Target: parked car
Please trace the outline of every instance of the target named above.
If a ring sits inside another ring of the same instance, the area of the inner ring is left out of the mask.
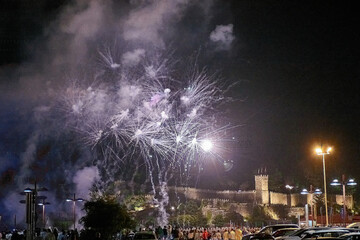
[[[157,240],[157,238],[155,234],[156,233],[150,232],[136,232],[134,235],[133,240]]]
[[[301,229],[299,228],[281,228],[283,229],[276,230],[276,231],[272,233],[272,236],[275,238],[282,236],[286,236],[291,234],[297,230]]]
[[[260,233],[267,233],[272,234],[276,231],[280,229],[289,228],[298,228],[300,227],[296,224],[277,224],[275,225],[269,225],[262,228],[259,232]]]
[[[345,227],[348,228],[360,228],[360,222],[355,222],[353,223],[352,223]]]
[[[338,237],[344,234],[349,233],[349,231],[344,229],[328,228],[330,229],[318,230],[319,231],[314,230],[306,232],[305,236],[304,236],[300,239],[304,240],[311,239],[316,239],[320,237]]]
[[[284,228],[298,228],[298,225],[294,224],[277,224],[275,225],[269,225],[262,228],[258,233],[262,234],[261,233],[270,235],[277,230]],[[243,236],[242,240],[249,240],[256,234],[249,234],[244,236]]]
[[[271,235],[267,233],[255,233],[257,234],[253,234],[250,238],[250,240],[274,240],[275,238]]]
[[[288,235],[280,236],[281,237],[276,237],[276,240],[299,240],[304,237],[307,233],[307,232],[312,231],[318,231],[326,229],[330,229],[330,227],[312,227],[310,228],[303,228],[296,231]]]
[[[342,235],[339,237],[337,238],[344,240],[360,240],[360,232],[353,232],[349,233]]]

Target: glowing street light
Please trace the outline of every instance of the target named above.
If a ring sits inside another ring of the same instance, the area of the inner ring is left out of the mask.
[[[75,194],[74,192],[73,198],[69,198],[65,200],[68,202],[73,202],[73,225],[75,231],[76,220],[75,207],[76,202],[81,202],[86,201],[82,198],[76,198]]]
[[[44,199],[39,203],[37,204],[40,206],[42,206],[42,215],[43,225],[44,229],[46,227],[45,212],[45,205],[50,205],[50,203],[45,201],[45,199]]]
[[[38,189],[37,184],[35,180],[34,187],[35,188],[30,188],[28,187],[23,190],[23,194],[27,195],[26,196],[26,200],[21,200],[20,203],[25,203],[26,205],[26,216],[27,230],[27,234],[26,239],[30,240],[34,239],[35,235],[36,224],[35,217],[36,213],[36,209],[37,203],[36,205],[37,200],[47,198],[44,196],[38,196],[38,192],[43,191],[48,191],[48,189],[43,187]]]
[[[351,186],[356,186],[357,184],[354,179],[350,179],[346,182],[345,178],[345,174],[342,175],[342,179],[341,183],[338,179],[334,179],[330,184],[332,186],[338,186],[342,185],[343,197],[343,204],[344,218],[343,220],[344,222],[345,227],[346,225],[347,214],[346,209],[346,198],[345,187],[346,185]]]
[[[325,206],[326,222],[326,226],[328,226],[328,214],[327,201],[327,197],[326,180],[326,176],[325,159],[325,155],[328,155],[332,149],[331,147],[328,147],[326,152],[323,151],[322,148],[317,148],[316,150],[316,154],[318,155],[322,155],[323,164],[323,168],[324,184],[324,196]]]

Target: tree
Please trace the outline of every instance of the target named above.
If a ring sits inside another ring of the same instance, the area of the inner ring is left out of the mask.
[[[212,222],[215,226],[220,227],[224,227],[226,223],[226,221],[223,216],[224,215],[220,214],[218,215],[217,215],[214,217]]]
[[[235,224],[237,225],[241,225],[244,224],[244,219],[242,215],[238,213],[234,210],[231,210],[226,214],[225,219],[226,222],[230,222],[230,221]]]
[[[121,205],[112,198],[107,197],[99,199],[93,201],[89,201],[85,203],[84,208],[86,215],[79,220],[84,226],[85,229],[82,233],[81,238],[84,239],[89,240],[94,236],[96,232],[100,233],[103,239],[108,239],[122,229],[127,228],[133,228],[135,224],[134,220],[132,220],[125,206]]]
[[[276,191],[281,192],[283,188],[284,184],[283,184],[284,182],[282,173],[276,168],[277,169],[273,170],[269,178],[269,189],[273,191]]]
[[[271,220],[271,219],[266,213],[263,206],[262,206],[256,205],[258,206],[254,206],[253,209],[252,214],[249,220],[249,222],[256,226],[261,226],[265,224],[266,224],[267,220]]]

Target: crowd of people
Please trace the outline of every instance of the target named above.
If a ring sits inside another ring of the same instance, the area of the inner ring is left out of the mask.
[[[149,231],[154,232],[158,240],[241,240],[244,235],[250,234],[259,231],[259,228],[237,227],[212,227],[208,228],[202,227],[186,227],[188,228],[175,227],[168,225],[169,226],[160,227],[160,226],[155,229],[151,228],[140,228],[139,231]],[[62,230],[60,231],[56,228],[37,229],[35,240],[79,240],[79,234],[77,230]],[[7,240],[26,240],[26,231],[19,231],[15,229],[13,231],[1,232],[0,235],[0,240],[6,239]],[[132,231],[125,231],[116,239],[127,240],[133,239],[128,236],[135,233]],[[97,239],[101,239],[99,235]]]
[[[202,227],[186,227],[188,228],[174,227],[169,225],[163,227],[159,226],[155,229],[149,228],[143,228],[138,231],[152,231],[155,233],[158,240],[241,240],[243,236],[249,234],[254,233],[260,230],[259,228],[237,227],[212,227],[208,228]],[[126,238],[129,234],[129,232],[122,234]],[[127,237],[128,240],[132,238]],[[122,240],[125,238],[121,238]]]
[[[35,240],[78,240],[79,238],[79,234],[77,230],[78,229],[72,230],[67,230],[69,231],[62,230],[60,231],[56,228],[43,228],[42,230],[38,229],[35,234],[36,235]],[[0,239],[3,240],[3,239],[10,240],[25,240],[26,238],[26,230],[24,231],[19,231],[16,229],[12,230],[14,231],[1,232],[0,235]]]
[[[184,240],[241,240],[243,236],[250,233],[254,233],[260,229],[255,228],[235,227],[225,227],[221,228],[217,227],[206,228],[202,227],[198,228],[183,228],[168,226],[163,228],[159,227],[155,229],[156,236],[160,240],[160,239],[167,240],[165,239]]]

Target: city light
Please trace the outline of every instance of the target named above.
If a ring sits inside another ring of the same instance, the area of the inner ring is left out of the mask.
[[[300,193],[304,195],[305,195],[309,193],[307,189],[303,189]]]
[[[343,201],[344,219],[343,217],[344,226],[346,226],[347,213],[346,208],[346,190],[345,185],[352,186],[358,185],[357,184],[354,179],[350,178],[346,183],[346,179],[345,174],[342,174],[341,181],[337,180],[339,179],[334,179],[331,183],[330,185],[335,186],[341,186],[342,184]]]
[[[323,167],[323,179],[324,187],[324,198],[325,208],[326,226],[330,225],[329,224],[328,214],[327,197],[326,180],[326,174],[325,159],[325,155],[328,155],[332,149],[331,147],[328,147],[326,152],[323,152],[322,148],[316,148],[316,150],[315,150],[317,155],[322,155]]]
[[[338,179],[334,179],[330,184],[332,186],[340,186],[341,184]]]
[[[323,148],[316,148],[315,151],[317,155],[321,155],[330,154],[331,150],[332,152],[332,147],[328,147],[325,153],[322,149]]]
[[[349,179],[347,183],[347,185],[352,186],[358,185],[357,184],[354,179]]]

